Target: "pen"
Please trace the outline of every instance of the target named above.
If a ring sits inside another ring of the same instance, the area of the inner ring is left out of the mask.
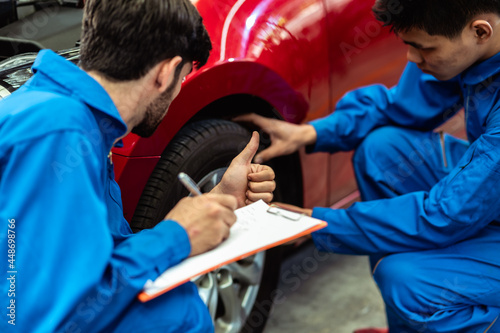
[[[199,188],[195,182],[185,173],[183,172],[178,173],[178,178],[183,185],[187,188],[190,193],[194,196],[202,195],[202,194]]]

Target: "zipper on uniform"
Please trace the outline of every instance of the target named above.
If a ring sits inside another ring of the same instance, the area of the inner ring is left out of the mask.
[[[448,166],[446,154],[445,143],[444,136],[444,132],[442,131],[439,132],[441,145],[442,151],[442,153],[444,166],[446,169]]]

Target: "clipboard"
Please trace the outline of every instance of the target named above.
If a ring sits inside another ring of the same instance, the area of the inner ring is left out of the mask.
[[[269,206],[261,200],[252,204],[234,211],[238,219],[232,227],[230,236],[216,248],[205,253],[188,258],[175,266],[169,268],[154,281],[148,280],[138,297],[139,301],[146,302],[174,288],[189,281],[194,278],[226,265],[257,253],[280,245],[328,226],[326,222],[295,212],[275,206]]]

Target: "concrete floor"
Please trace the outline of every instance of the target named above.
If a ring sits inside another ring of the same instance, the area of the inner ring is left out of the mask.
[[[384,311],[384,305],[378,290],[370,274],[370,269],[367,256],[349,256],[318,252],[312,243],[306,245],[283,262],[277,297],[277,302],[269,319],[264,333],[350,333],[356,329],[368,327],[386,327],[386,321]]]

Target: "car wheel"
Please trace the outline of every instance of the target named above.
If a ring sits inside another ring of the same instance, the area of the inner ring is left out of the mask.
[[[169,144],[150,177],[141,197],[131,222],[132,229],[136,232],[143,229],[152,227],[159,223],[178,201],[189,193],[176,178],[179,172],[185,172],[195,180],[203,192],[208,192],[218,183],[233,158],[245,147],[250,138],[250,132],[236,123],[223,120],[203,120],[184,127]],[[278,282],[282,249],[278,247],[267,251],[261,252],[218,269],[192,280],[197,284],[200,296],[207,305],[214,322],[216,332],[226,333],[233,332],[262,332],[271,309],[272,303],[271,296]]]

